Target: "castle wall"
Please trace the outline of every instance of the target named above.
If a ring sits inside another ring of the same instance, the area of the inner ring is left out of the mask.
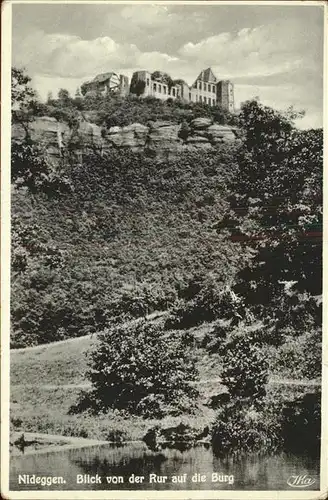
[[[180,83],[174,86],[170,87],[159,78],[153,80],[152,75],[149,71],[142,70],[134,73],[133,78],[144,82],[145,86],[141,96],[144,97],[150,96],[164,101],[170,98],[174,100],[180,99],[186,102],[200,103],[212,106],[220,106],[224,109],[234,113],[234,86],[229,80],[217,81],[211,69],[209,68],[200,73],[194,84],[190,87],[185,83]],[[129,78],[123,75],[119,75],[120,81],[119,94],[126,97],[130,92]],[[90,88],[94,89],[103,93],[109,91],[106,82],[90,82]]]
[[[222,108],[232,112],[234,111],[234,99],[233,94],[234,90],[231,82],[227,81],[222,82],[208,81],[197,79],[191,88],[186,83],[177,85],[169,89],[168,85],[158,80],[153,80],[150,72],[144,71],[139,71],[134,74],[138,77],[137,78],[145,82],[145,87],[142,97],[151,96],[164,101],[169,98],[176,99],[181,99],[186,102],[201,103],[213,106],[221,105]]]
[[[158,80],[153,80],[150,72],[144,71],[139,71],[134,73],[138,79],[145,82],[145,87],[144,91],[142,95],[144,97],[150,96],[162,100],[166,100],[169,98],[176,99],[181,97],[181,90],[180,86],[174,86],[170,88],[168,85]]]
[[[197,80],[194,84],[191,89],[191,93],[192,97],[191,102],[197,102],[204,103],[213,106],[217,105],[217,84],[214,82],[205,82],[201,80]]]

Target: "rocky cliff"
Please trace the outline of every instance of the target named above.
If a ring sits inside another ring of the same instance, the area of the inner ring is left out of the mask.
[[[95,148],[101,152],[107,151],[113,148],[128,148],[134,151],[147,151],[157,155],[165,154],[174,155],[181,151],[201,149],[212,149],[223,143],[232,142],[238,140],[238,128],[214,123],[208,118],[196,118],[189,124],[176,124],[166,121],[154,121],[144,125],[137,123],[122,127],[116,126],[109,129],[104,129],[94,124],[81,119],[77,124],[71,127],[64,123],[59,122],[54,118],[45,116],[36,118],[29,126],[29,132],[32,139],[43,145],[50,159],[54,161],[58,160],[67,149],[73,150],[79,155],[89,149]],[[20,141],[24,139],[26,131],[20,124],[14,124],[12,128],[12,136],[14,140]]]

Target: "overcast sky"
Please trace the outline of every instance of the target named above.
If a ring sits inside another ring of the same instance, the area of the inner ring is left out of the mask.
[[[258,95],[263,103],[283,110],[292,105],[306,111],[306,116],[299,124],[302,128],[322,126],[323,32],[323,6],[313,5],[274,6],[262,5],[210,5],[118,4],[58,4],[13,4],[13,45],[12,49],[13,65],[25,68],[33,79],[34,85],[43,99],[50,90],[56,95],[59,88],[66,88],[74,95],[76,88],[83,82],[102,72],[113,71],[131,76],[136,69],[160,70],[168,72],[173,78],[183,78],[191,85],[201,70],[211,66],[218,79],[230,79],[234,82],[236,104]]]

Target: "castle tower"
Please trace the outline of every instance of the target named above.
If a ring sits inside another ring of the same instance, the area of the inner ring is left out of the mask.
[[[223,81],[219,81],[217,85],[217,102],[221,105],[223,109],[233,113],[235,108],[234,107],[234,85],[229,80],[225,80]]]
[[[127,96],[129,93],[129,78],[126,76],[121,74],[119,75],[120,81],[120,87],[119,85],[120,91],[120,95],[123,96]]]
[[[138,95],[144,97],[152,95],[151,74],[150,72],[143,70],[134,72],[130,84],[130,93]],[[142,81],[143,87],[141,84]]]

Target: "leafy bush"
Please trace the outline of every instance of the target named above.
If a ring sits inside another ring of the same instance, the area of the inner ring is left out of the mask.
[[[283,377],[298,379],[317,379],[321,377],[322,365],[322,346],[321,329],[317,328],[297,337],[293,334],[284,337],[281,346],[273,352],[270,352],[270,368],[273,373],[278,373]]]
[[[270,386],[266,395],[261,401],[261,405],[256,407],[248,400],[241,398],[236,398],[232,401],[224,403],[218,411],[212,427],[212,443],[214,451],[218,455],[228,453],[247,453],[257,451],[270,453],[278,449],[294,453],[307,453],[312,456],[318,456],[320,452],[321,418],[321,391],[308,392],[308,388],[284,386],[274,387]]]
[[[247,404],[246,405],[238,400],[231,403],[225,404],[218,412],[212,428],[212,444],[214,453],[218,455],[229,453],[238,453],[260,451],[272,451],[281,444],[280,423],[276,418],[268,417],[264,409],[257,409]]]
[[[32,195],[41,194],[45,195],[49,199],[58,197],[64,193],[71,193],[72,187],[66,172],[62,169],[51,164],[46,158],[45,151],[37,144],[27,140],[22,143],[12,142],[11,153],[11,177],[12,181],[17,188],[27,188]]]
[[[233,292],[230,286],[226,283],[230,276],[223,275],[224,279],[217,272],[216,276],[206,276],[201,279],[197,277],[190,281],[187,287],[179,291],[180,301],[176,302],[174,306],[170,311],[170,315],[166,322],[166,328],[188,328],[202,324],[205,322],[211,322],[219,319],[224,320],[229,320],[229,326],[233,328],[237,324],[243,319],[253,319],[249,317],[249,312],[245,306],[244,301]]]
[[[166,414],[173,414],[182,412],[186,405],[192,406],[192,398],[197,393],[191,384],[197,376],[191,351],[187,346],[188,337],[172,334],[163,334],[162,325],[158,323],[152,325],[142,321],[133,326],[119,326],[106,331],[100,335],[99,342],[91,356],[89,376],[94,388],[93,396],[98,405],[98,409],[105,410],[109,408],[125,409],[130,412],[149,417],[161,417]]]
[[[255,341],[253,335],[243,333],[234,336],[226,341],[221,350],[223,358],[222,383],[226,385],[231,396],[241,398],[251,398],[255,405],[260,404],[260,400],[266,393],[265,388],[268,378],[268,363],[259,343]]]

